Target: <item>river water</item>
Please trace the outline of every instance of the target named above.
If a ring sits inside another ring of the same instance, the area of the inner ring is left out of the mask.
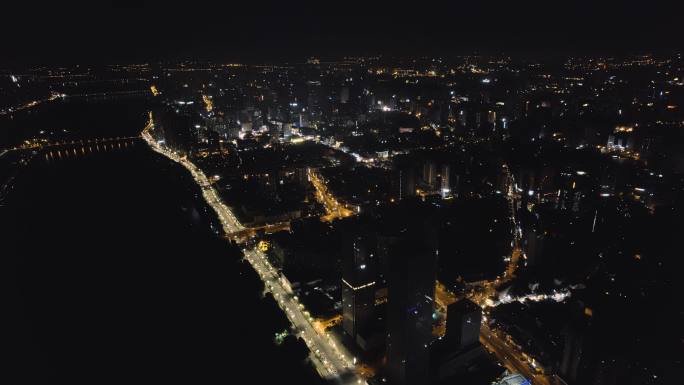
[[[14,190],[0,209],[0,279],[5,303],[3,313],[11,326],[2,332],[6,368],[0,376],[9,377],[7,383],[99,384],[104,383],[235,383],[248,376],[252,382],[318,383],[318,378],[304,361],[307,352],[291,340],[278,347],[273,342],[274,333],[287,329],[287,322],[275,305],[263,296],[261,283],[248,264],[242,262],[238,251],[219,236],[217,220],[201,198],[200,191],[184,169],[150,150],[142,140],[100,151],[77,151],[68,157],[46,157],[41,153],[18,175]],[[88,105],[78,106],[80,111],[96,111],[109,128],[106,133],[127,136],[138,132],[145,125],[144,103],[132,108],[128,101],[90,109]],[[33,132],[43,123],[48,130],[53,116],[35,118],[26,120]],[[90,130],[98,120],[78,118],[87,122],[89,127],[60,123],[58,127],[69,126],[75,138],[80,130]],[[119,132],[108,118],[123,108],[127,111]]]

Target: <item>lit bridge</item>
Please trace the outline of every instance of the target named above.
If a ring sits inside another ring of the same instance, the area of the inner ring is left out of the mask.
[[[23,149],[27,150],[34,149],[42,152],[46,160],[62,159],[81,156],[89,154],[106,152],[119,150],[128,148],[133,146],[140,141],[140,136],[132,136],[128,137],[122,137],[100,138],[87,139],[50,143],[24,147]]]

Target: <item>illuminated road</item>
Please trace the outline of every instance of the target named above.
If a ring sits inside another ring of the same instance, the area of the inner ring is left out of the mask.
[[[520,256],[522,255],[522,250],[517,246],[515,246],[512,251],[509,263],[506,270],[504,274],[504,282],[505,282],[513,278],[518,266]]]
[[[253,227],[246,228],[240,231],[231,233],[228,233],[224,236],[228,239],[234,240],[239,243],[243,242],[248,239],[255,236],[260,230],[267,234],[276,232],[281,231],[290,231],[290,221],[285,222],[275,223],[261,226]]]
[[[258,273],[269,291],[271,291],[292,324],[296,329],[299,336],[303,338],[310,350],[317,359],[316,366],[320,374],[327,379],[340,379],[340,375],[347,373],[344,383],[363,384],[365,380],[356,375],[352,357],[342,352],[345,351],[327,333],[317,330],[314,326],[314,320],[294,295],[286,278],[280,274],[272,267],[263,253],[255,249],[253,250],[244,250],[245,259],[249,261]]]
[[[515,216],[516,204],[516,199],[519,199],[519,196],[515,190],[515,181],[507,165],[504,165],[504,169],[506,174],[507,185],[506,198],[508,202],[513,233],[513,242],[512,246],[513,250],[509,259],[507,268],[504,274],[504,279],[501,283],[506,282],[514,277],[515,272],[519,264],[519,258],[522,254],[522,251],[520,247],[520,243],[521,233]]]
[[[321,176],[312,169],[308,169],[307,172],[310,180],[316,191],[316,198],[318,202],[324,205],[327,214],[320,218],[325,221],[331,221],[335,219],[348,217],[354,215],[353,211],[348,209],[342,204],[329,192],[324,180]]]
[[[542,371],[536,372],[530,365],[539,365],[533,358],[523,352],[521,348],[515,344],[513,339],[502,330],[492,329],[484,322],[481,328],[480,341],[489,351],[493,353],[502,364],[512,372],[521,374],[536,385],[550,385],[555,383],[550,376],[545,375]],[[506,196],[509,204],[510,218],[513,230],[513,240],[511,256],[509,257],[506,269],[502,277],[485,283],[480,289],[472,295],[471,299],[485,309],[493,303],[492,299],[497,293],[496,289],[502,284],[512,280],[518,267],[522,250],[520,246],[521,233],[515,215],[516,200],[520,198],[515,189],[515,182],[508,167],[504,166],[507,177],[508,186]]]
[[[551,385],[553,381],[547,376],[542,373],[537,373],[529,366],[538,364],[528,355],[523,352],[520,347],[515,345],[512,338],[501,330],[490,328],[484,321],[481,327],[480,340],[487,350],[493,353],[502,364],[513,373],[518,373],[529,379],[534,385]],[[508,168],[504,165],[508,186],[506,196],[509,205],[510,217],[513,233],[513,239],[511,255],[507,259],[506,268],[502,276],[494,280],[483,282],[468,295],[469,299],[476,303],[485,310],[496,302],[492,299],[497,295],[497,288],[501,285],[512,280],[518,267],[522,251],[520,247],[520,232],[515,216],[516,201],[519,197],[515,191],[515,182]]]
[[[519,350],[515,345],[507,341],[499,331],[489,329],[486,325],[482,325],[481,330],[480,340],[483,345],[496,356],[499,361],[508,369],[513,372],[518,373],[530,380],[534,385],[552,385],[548,377],[542,374],[537,374],[528,364],[528,360]]]
[[[446,308],[452,303],[456,302],[456,296],[451,292],[447,289],[445,285],[438,281],[436,281],[435,292],[435,303],[440,307],[446,312]]]
[[[285,313],[300,337],[304,340],[311,352],[315,366],[321,376],[327,379],[346,384],[366,384],[365,380],[356,373],[353,359],[329,334],[324,331],[319,332],[314,326],[311,316],[293,293],[289,281],[275,269],[271,265],[264,254],[256,249],[251,250],[243,250],[245,258],[259,274],[267,290],[272,292],[280,307]],[[184,166],[191,174],[196,182],[202,189],[205,200],[217,213],[226,234],[236,233],[246,229],[235,217],[229,208],[222,201],[204,173],[186,158],[162,146],[154,140],[151,133],[154,129],[152,116],[150,112],[148,124],[142,131],[141,136],[153,150]]]
[[[154,140],[150,132],[154,128],[151,111],[150,111],[148,124],[142,131],[141,136],[153,150],[184,166],[191,174],[195,181],[202,189],[203,196],[207,202],[216,212],[221,222],[223,228],[226,234],[235,233],[246,229],[237,219],[232,212],[222,201],[204,173],[186,158],[167,148],[162,146]]]

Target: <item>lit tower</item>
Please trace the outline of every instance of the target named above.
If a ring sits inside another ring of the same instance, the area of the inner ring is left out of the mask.
[[[358,237],[353,244],[353,253],[350,258],[346,259],[343,268],[342,284],[343,328],[347,334],[356,340],[358,334],[363,332],[369,328],[372,322],[374,314],[375,286],[375,268],[373,258],[373,254],[368,253],[364,240]]]

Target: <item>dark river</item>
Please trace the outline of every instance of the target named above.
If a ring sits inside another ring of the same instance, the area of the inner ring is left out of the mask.
[[[15,187],[0,208],[0,280],[4,297],[3,320],[9,320],[2,333],[3,367],[0,383],[13,384],[192,383],[240,383],[244,377],[255,383],[282,381],[289,383],[316,383],[320,381],[305,360],[306,350],[291,337],[279,346],[274,343],[274,334],[287,329],[288,323],[271,298],[262,296],[262,285],[249,265],[241,261],[240,251],[219,237],[217,220],[201,198],[200,192],[184,169],[150,150],[142,140],[134,140],[126,145],[101,151],[80,152],[68,157],[47,159],[40,153],[17,175]],[[102,135],[136,135],[145,124],[145,103],[126,101],[95,105],[65,105],[42,116],[35,112],[5,128],[15,130],[23,127],[29,132],[69,127],[69,136],[97,137],[98,121],[104,127]],[[77,111],[84,116],[70,118]]]

